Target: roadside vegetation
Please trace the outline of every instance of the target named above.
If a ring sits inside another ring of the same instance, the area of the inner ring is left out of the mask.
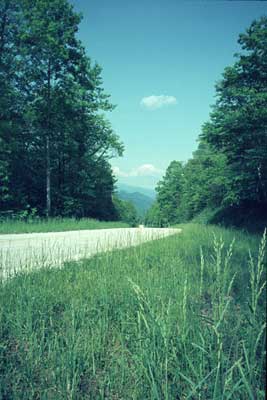
[[[192,158],[184,162],[172,160],[163,178],[156,187],[157,195],[156,201],[146,215],[146,224],[154,226],[164,226],[170,224],[191,221],[201,213],[209,223],[241,228],[253,232],[262,231],[267,225],[267,89],[266,67],[267,61],[267,16],[252,23],[245,33],[239,34],[240,53],[236,54],[236,63],[224,69],[221,80],[215,84],[216,96],[216,101],[212,108],[209,121],[204,124],[198,139],[198,148],[193,154]]]
[[[265,251],[266,239],[212,226],[189,224],[183,226],[182,234],[128,249],[105,253],[77,263],[68,263],[61,269],[43,269],[30,274],[22,274],[9,281],[2,282],[0,298],[1,311],[0,316],[0,398],[7,399],[161,399],[183,399],[242,400],[265,399],[265,272],[266,258]]]
[[[38,216],[89,217],[104,220],[118,220],[112,199],[115,181],[109,161],[111,157],[122,155],[124,147],[116,133],[103,113],[114,110],[114,106],[105,92],[103,85],[100,65],[89,57],[77,34],[82,17],[68,0],[52,0],[30,1],[2,0],[0,4],[0,90],[1,94],[0,109],[0,211],[8,213],[26,211],[30,208],[36,210]]]
[[[119,228],[130,227],[127,223],[119,221],[99,221],[94,219],[84,218],[78,220],[74,218],[61,218],[39,219],[33,218],[35,219],[22,220],[18,220],[6,219],[0,222],[0,234],[24,233],[53,232],[69,231],[78,230],[104,229],[113,228]]]
[[[122,250],[103,253],[86,260],[65,263],[61,268],[45,268],[42,260],[40,269],[30,273],[18,273],[10,280],[2,273],[0,283],[0,400],[62,400],[69,399],[146,400],[260,400],[265,398],[266,384],[266,241],[267,211],[267,75],[267,17],[262,17],[238,37],[241,51],[233,65],[225,69],[221,79],[216,85],[216,102],[199,138],[199,147],[188,162],[172,161],[157,186],[157,199],[145,216],[145,225],[162,226],[181,224],[182,234]],[[116,181],[109,159],[123,154],[124,146],[103,113],[115,109],[102,85],[101,67],[91,60],[77,36],[81,17],[67,0],[14,1],[6,0],[0,2],[0,203],[0,234],[114,228],[134,226],[141,222],[133,205],[116,196]],[[224,229],[218,225],[239,227],[244,230]]]

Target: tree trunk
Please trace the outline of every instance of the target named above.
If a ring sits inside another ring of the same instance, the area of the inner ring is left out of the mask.
[[[50,139],[48,135],[46,138],[46,213],[47,219],[51,214],[51,176],[50,157]]]
[[[50,134],[51,126],[50,121],[51,101],[50,96],[51,98],[51,68],[50,59],[48,63],[47,85],[47,123],[46,144],[46,214],[47,218],[50,217],[51,213],[51,169],[50,148]]]
[[[7,14],[9,6],[9,2],[8,1],[5,5],[5,8],[3,13],[1,22],[0,37],[0,63],[1,61],[4,50],[5,42],[5,33],[7,22]]]

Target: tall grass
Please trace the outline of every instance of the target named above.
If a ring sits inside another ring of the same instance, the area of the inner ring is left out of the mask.
[[[213,227],[188,225],[183,227],[183,233],[136,247],[102,254],[78,263],[67,263],[63,269],[44,270],[18,276],[2,284],[1,296],[0,399],[173,399],[234,400],[265,399],[265,275],[266,257],[265,252],[266,234],[263,239]]]
[[[130,226],[126,223],[119,221],[118,222],[100,221],[93,219],[85,218],[78,220],[74,218],[60,218],[40,219],[34,218],[25,221],[21,220],[17,220],[9,219],[0,221],[0,234],[23,233],[46,232],[55,232],[76,230],[99,229],[129,227]]]

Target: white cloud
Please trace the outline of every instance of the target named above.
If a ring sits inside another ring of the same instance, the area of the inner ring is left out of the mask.
[[[158,168],[151,164],[143,164],[133,169],[129,172],[128,173],[120,170],[120,168],[116,166],[112,167],[113,172],[115,176],[120,177],[129,177],[148,176],[157,176],[161,175],[164,171]]]
[[[129,175],[129,174],[122,171],[121,171],[119,167],[115,166],[113,166],[112,169],[114,175],[118,177],[128,177]]]
[[[155,95],[151,95],[153,96],[143,97],[140,103],[142,107],[143,105],[145,108],[153,110],[158,109],[164,106],[173,105],[177,104],[177,100],[176,97],[172,96],[161,95],[157,96]]]
[[[154,165],[150,164],[143,164],[132,171],[133,176],[151,176],[160,175],[163,171],[155,167]]]

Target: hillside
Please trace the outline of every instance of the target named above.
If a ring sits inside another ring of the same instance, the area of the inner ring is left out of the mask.
[[[143,217],[148,209],[150,208],[154,201],[153,198],[150,197],[139,192],[128,192],[124,190],[120,190],[119,192],[118,190],[118,197],[122,200],[130,201],[135,207],[137,211],[139,216]]]
[[[154,189],[146,187],[129,185],[124,183],[119,182],[118,181],[116,185],[117,187],[117,191],[124,191],[128,193],[132,193],[137,192],[149,197],[154,200],[156,197],[156,192]]]

